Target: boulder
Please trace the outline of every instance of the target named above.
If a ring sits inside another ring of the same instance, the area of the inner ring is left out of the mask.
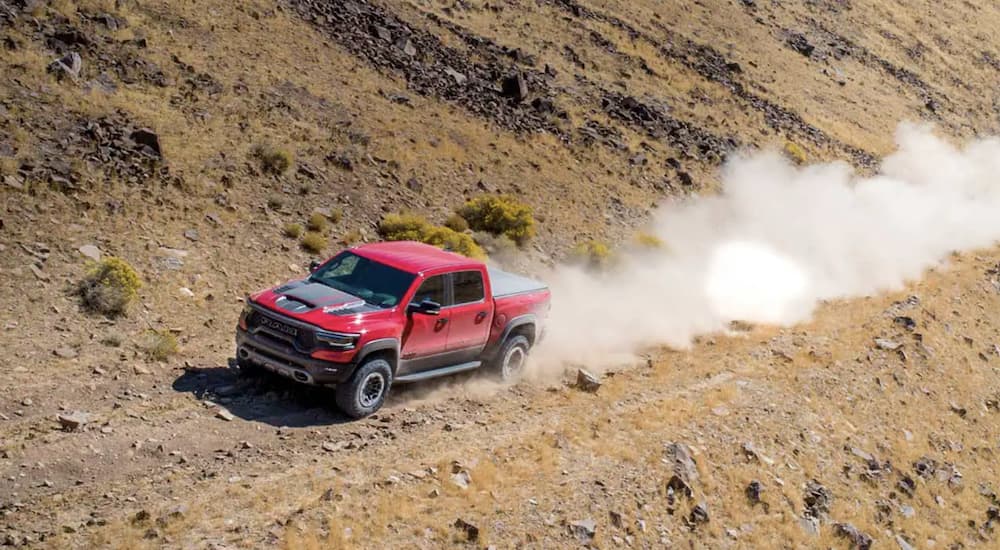
[[[511,99],[516,103],[520,103],[526,100],[528,96],[529,90],[526,80],[521,72],[516,72],[503,79],[502,84],[502,95]]]
[[[577,376],[576,387],[581,390],[590,393],[596,393],[602,385],[599,379],[591,373],[582,368],[578,369]]]
[[[157,157],[162,157],[162,152],[159,140],[157,134],[150,129],[142,128],[134,131],[129,135],[130,139],[143,149],[148,149],[147,152]]]
[[[77,52],[69,52],[64,56],[52,62],[48,67],[48,71],[53,74],[59,79],[68,78],[75,81],[79,78],[82,67],[82,58]]]

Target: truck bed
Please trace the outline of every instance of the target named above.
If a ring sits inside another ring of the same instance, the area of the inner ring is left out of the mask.
[[[503,271],[493,267],[488,267],[488,272],[492,286],[493,298],[498,298],[541,291],[546,290],[548,286],[543,283],[529,278]]]

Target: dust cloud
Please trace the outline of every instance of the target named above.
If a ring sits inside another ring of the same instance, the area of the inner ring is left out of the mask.
[[[723,192],[663,206],[656,213],[649,230],[664,242],[662,249],[625,249],[611,269],[596,274],[574,266],[559,266],[543,277],[552,288],[553,304],[544,341],[536,348],[528,376],[561,372],[566,365],[580,365],[599,370],[634,360],[639,352],[654,346],[686,347],[699,334],[723,331],[735,320],[769,325],[788,325],[807,320],[819,302],[898,289],[956,251],[987,247],[1000,240],[1000,139],[983,139],[958,148],[935,136],[928,126],[902,125],[896,133],[897,152],[885,158],[877,175],[861,178],[843,161],[797,168],[776,152],[750,154],[734,159],[722,167]]]

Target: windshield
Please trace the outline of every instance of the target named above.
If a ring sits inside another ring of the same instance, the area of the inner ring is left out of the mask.
[[[361,298],[369,304],[382,308],[391,308],[398,304],[415,279],[414,275],[345,251],[339,254],[318,269],[309,277],[310,281],[323,284]]]

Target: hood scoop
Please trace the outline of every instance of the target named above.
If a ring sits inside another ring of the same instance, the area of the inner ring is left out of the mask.
[[[275,304],[279,307],[293,313],[304,313],[321,307],[326,312],[332,312],[357,307],[364,305],[364,301],[350,294],[319,283],[311,283],[302,281],[297,284],[293,283],[276,290],[280,295]]]

